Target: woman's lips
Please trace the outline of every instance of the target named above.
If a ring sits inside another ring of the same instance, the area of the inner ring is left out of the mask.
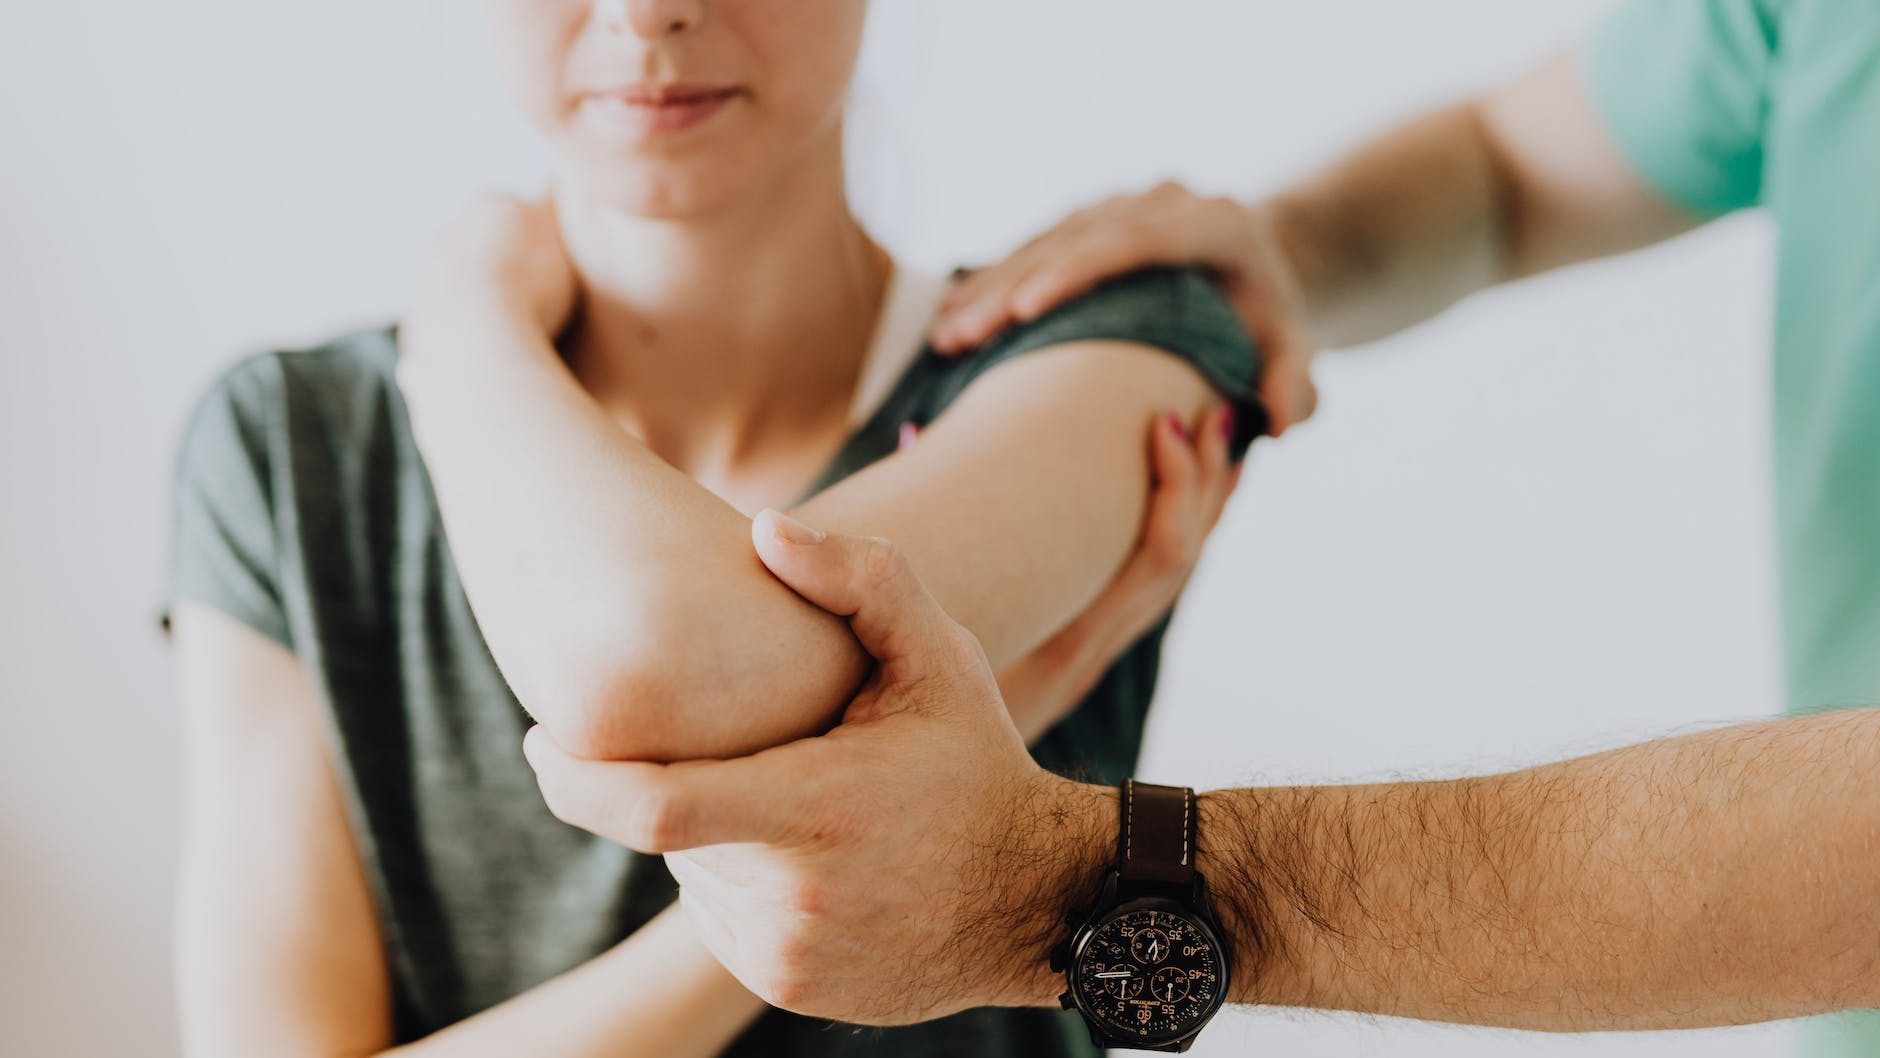
[[[743,93],[741,88],[675,85],[661,86],[636,86],[587,94],[584,104],[606,119],[639,134],[676,132],[702,124]]]

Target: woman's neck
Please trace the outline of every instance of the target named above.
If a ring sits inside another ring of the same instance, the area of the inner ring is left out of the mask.
[[[562,187],[558,204],[568,250],[584,285],[583,304],[567,350],[571,364],[589,392],[656,452],[694,474],[728,473],[754,450],[816,443],[832,429],[840,431],[893,264],[850,214],[843,190],[839,149],[833,149],[725,211],[704,219],[657,220],[631,215]]]

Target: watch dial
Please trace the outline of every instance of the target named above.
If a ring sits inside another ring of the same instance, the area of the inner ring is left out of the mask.
[[[1073,992],[1080,1008],[1118,1038],[1162,1043],[1183,1037],[1197,1029],[1220,1007],[1226,986],[1222,955],[1212,931],[1173,902],[1154,900],[1127,904],[1098,925],[1080,949],[1074,969]]]

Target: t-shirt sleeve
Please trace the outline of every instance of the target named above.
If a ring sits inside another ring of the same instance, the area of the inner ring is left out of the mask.
[[[1034,321],[1002,331],[973,356],[961,360],[939,395],[947,403],[979,376],[1007,361],[1039,349],[1077,341],[1112,340],[1139,343],[1189,362],[1236,410],[1236,432],[1231,451],[1238,459],[1255,438],[1266,432],[1269,417],[1254,395],[1259,369],[1257,350],[1227,299],[1200,269],[1158,267],[1134,272],[1108,282],[1060,306]]]
[[[284,644],[292,645],[280,589],[278,537],[270,465],[270,420],[279,408],[280,372],[270,356],[248,359],[222,375],[199,401],[185,429],[176,464],[173,495],[171,559],[161,618],[166,630],[174,605],[185,600],[207,605]]]
[[[1718,215],[1758,204],[1762,194],[1764,139],[1777,35],[1769,0],[1626,0],[1602,22],[1582,54],[1594,101],[1619,146],[1645,182],[1670,201],[1700,215]]]

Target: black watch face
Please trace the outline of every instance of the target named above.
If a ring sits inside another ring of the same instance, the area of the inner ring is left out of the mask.
[[[1071,988],[1079,1008],[1115,1038],[1151,1044],[1180,1040],[1198,1030],[1222,1005],[1226,988],[1226,973],[1220,945],[1211,928],[1173,901],[1150,899],[1123,904],[1099,923],[1080,946],[1072,969]]]

